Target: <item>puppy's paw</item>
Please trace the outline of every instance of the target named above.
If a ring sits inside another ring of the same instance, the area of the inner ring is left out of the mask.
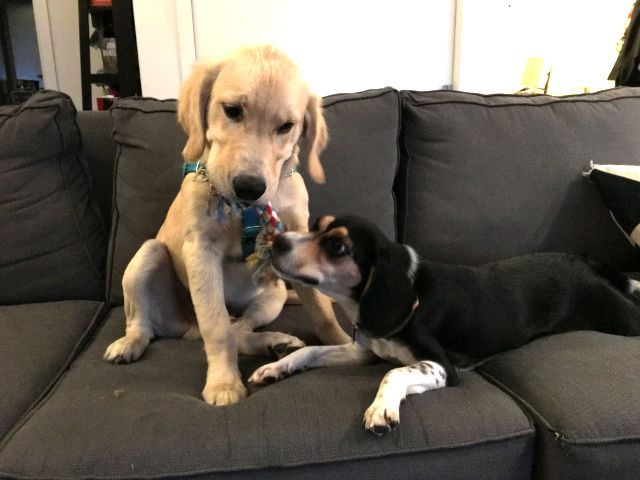
[[[247,391],[241,381],[231,383],[221,383],[223,384],[210,383],[206,384],[202,392],[202,395],[206,403],[213,405],[220,406],[230,405],[238,402],[247,396]]]
[[[103,357],[105,361],[116,363],[129,363],[137,360],[142,354],[148,345],[149,343],[149,338],[143,335],[128,335],[122,337],[111,344],[106,350]]]
[[[366,410],[363,421],[365,428],[371,433],[377,436],[381,436],[390,432],[398,426],[400,421],[398,408],[388,404],[383,399],[376,399],[368,409]]]
[[[279,334],[281,338],[272,338],[273,343],[268,346],[269,353],[274,357],[278,359],[281,359],[301,348],[305,347],[305,343],[297,337],[285,334]]]

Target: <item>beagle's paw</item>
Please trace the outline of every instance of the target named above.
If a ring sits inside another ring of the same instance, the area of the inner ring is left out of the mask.
[[[365,412],[363,422],[366,429],[371,433],[377,436],[381,436],[390,432],[396,428],[400,423],[398,406],[390,405],[383,397],[375,400]]]
[[[148,345],[150,340],[147,336],[140,334],[133,335],[129,334],[129,335],[124,336],[112,343],[106,350],[103,357],[105,361],[116,363],[128,363],[136,361],[142,354]]]
[[[202,391],[202,395],[206,403],[213,405],[220,406],[230,405],[238,402],[247,396],[247,391],[241,381],[231,383],[223,383],[219,384],[215,383],[207,383]]]

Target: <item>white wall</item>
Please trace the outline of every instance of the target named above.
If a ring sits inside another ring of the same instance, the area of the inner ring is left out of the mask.
[[[578,0],[458,0],[460,37],[457,47],[460,58],[453,84],[456,89],[486,93],[518,91],[528,57],[543,57],[546,65],[551,65],[550,94],[567,94],[578,88],[590,87],[592,91],[615,86],[606,79],[617,57],[615,46],[623,31],[624,21],[632,6],[632,0],[608,0],[600,2],[588,2]],[[541,87],[546,77],[543,72],[541,79]]]
[[[543,57],[553,68],[550,94],[570,93],[574,88],[589,87],[594,90],[614,85],[605,80],[617,56],[614,46],[622,33],[624,21],[631,7],[631,0],[608,0],[604,2],[586,2],[580,0],[201,0],[133,0],[143,95],[174,99],[195,58],[220,56],[242,43],[272,43],[286,51],[300,66],[311,85],[322,95],[380,87],[388,85],[401,89],[436,89],[452,82],[457,89],[487,93],[517,91],[528,57]],[[77,106],[82,105],[76,0],[33,0],[39,47],[45,88],[60,89],[72,97]],[[454,56],[454,20],[457,16],[456,47]]]
[[[78,109],[82,109],[82,95],[80,61],[78,9],[77,0],[33,0],[34,13],[40,58],[42,65],[43,82],[45,88],[59,90],[69,95]]]
[[[134,0],[134,8],[143,94],[163,98],[176,96],[179,84],[185,79],[194,58],[220,57],[239,45],[270,43],[285,51],[300,67],[307,80],[320,95],[390,86],[403,89],[437,89],[452,82],[453,36],[455,0],[383,0],[190,0]]]
[[[149,96],[159,98],[176,98],[179,86],[186,77],[191,66],[195,60],[195,47],[193,35],[193,23],[191,2],[184,0],[134,0],[133,4],[142,92],[143,96]]]

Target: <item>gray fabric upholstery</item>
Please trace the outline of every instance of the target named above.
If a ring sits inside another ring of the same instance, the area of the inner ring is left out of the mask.
[[[303,165],[301,169],[310,195],[310,215],[312,221],[322,215],[351,213],[360,215],[375,223],[391,238],[396,238],[395,217],[395,201],[392,190],[399,161],[399,149],[398,145],[400,109],[398,92],[390,88],[354,93],[333,95],[323,98],[324,113],[329,131],[329,142],[321,157],[326,172],[326,184],[318,184],[309,178]]]
[[[144,240],[155,236],[181,183],[182,149],[187,138],[176,122],[176,101],[133,98],[119,100],[111,111],[114,122],[114,140],[119,144],[116,161],[115,200],[108,263],[108,300],[115,304],[122,302],[121,279],[127,264]],[[391,238],[395,237],[395,207],[392,188],[398,164],[399,105],[397,91],[389,88],[352,94],[335,95],[325,99],[325,114],[330,136],[329,145],[321,157],[328,182],[323,186],[305,178],[310,194],[310,210],[312,217],[330,213],[358,213],[375,221]],[[301,164],[301,170],[306,178],[305,166]]]
[[[0,306],[0,337],[2,344],[0,351],[0,449],[2,439],[12,427],[47,390],[55,382],[82,345],[91,326],[100,320],[104,306],[101,302],[79,300],[9,306]]]
[[[342,462],[356,458],[362,464],[371,459],[374,463],[364,468],[378,479],[392,471],[421,468],[418,478],[440,478],[455,465],[461,466],[450,478],[529,478],[534,433],[528,419],[509,397],[474,373],[462,373],[460,386],[412,396],[403,404],[400,429],[388,436],[379,439],[364,431],[362,417],[390,364],[313,370],[262,388],[253,387],[248,399],[229,407],[209,407],[200,398],[206,371],[206,362],[201,341],[162,339],[153,343],[138,362],[128,365],[111,365],[101,359],[106,346],[123,333],[124,319],[122,308],[116,308],[88,347],[57,386],[54,393],[38,408],[0,453],[0,473],[32,478],[118,478],[142,476],[149,478],[195,474],[251,471],[293,468],[298,477],[327,478],[329,472],[349,470]],[[267,359],[242,357],[239,364],[244,378]],[[399,466],[406,456],[409,464]]]
[[[276,319],[270,324],[265,327],[260,328],[259,331],[267,331],[267,330],[284,332],[295,336],[301,339],[308,345],[319,345],[321,343],[315,334],[311,330],[311,325],[302,305],[287,305]],[[353,332],[353,328],[348,318],[344,313],[340,306],[334,303],[334,310],[340,326],[351,336]]]
[[[616,228],[593,185],[580,175],[589,168],[589,163],[640,163],[640,96],[637,89],[623,88],[593,94],[558,98],[545,96],[485,95],[449,91],[427,92],[403,92],[403,180],[398,184],[406,186],[400,223],[404,240],[429,258],[457,263],[475,264],[537,251],[566,251],[584,255],[627,271],[640,270],[640,257]]]
[[[107,300],[113,304],[122,303],[122,276],[129,261],[144,241],[155,236],[181,183],[182,149],[186,141],[186,136],[177,124],[176,100],[162,100],[127,98],[118,101],[111,110],[114,126],[114,139],[117,145],[114,187],[114,201],[112,213],[112,227],[107,260]]]
[[[83,153],[88,165],[93,187],[93,195],[99,206],[107,231],[110,230],[113,181],[116,146],[112,138],[113,130],[113,124],[110,113],[105,111],[79,111],[77,115],[77,122],[81,132]]]
[[[638,414],[640,402],[640,384],[637,379],[640,368],[640,338],[615,336],[594,332],[574,332],[540,339],[526,346],[496,358],[481,367],[481,373],[520,401],[535,419],[539,431],[535,467],[535,479],[606,479],[627,480],[637,479],[640,474],[640,420]]]
[[[69,299],[102,299],[104,295],[104,261],[106,246],[105,232],[96,203],[90,195],[91,189],[80,147],[80,135],[75,119],[75,109],[68,96],[52,91],[44,91],[36,94],[21,106],[0,106],[0,176],[2,183],[0,190],[0,224],[2,228],[2,247],[0,251],[0,304],[12,304]]]
[[[640,478],[639,339],[584,332],[547,337],[491,360],[474,372],[461,372],[461,385],[409,397],[402,407],[400,429],[379,439],[365,432],[360,421],[390,364],[312,370],[267,387],[249,386],[250,398],[230,407],[211,407],[200,399],[207,368],[202,343],[169,338],[154,341],[138,363],[112,366],[101,359],[107,345],[125,332],[123,307],[114,307],[100,326],[106,308],[100,302],[71,301],[0,307],[0,478],[209,478],[240,479],[321,478],[512,479],[633,479]],[[399,239],[414,245],[427,257],[471,264],[531,251],[558,249],[586,254],[627,270],[638,269],[639,257],[614,226],[593,185],[579,175],[590,163],[639,163],[640,89],[622,89],[566,99],[501,95],[487,96],[454,92],[402,92],[402,125],[399,133],[398,93],[391,88],[324,98],[331,140],[322,157],[328,180],[327,186],[306,181],[311,194],[311,214],[353,212],[373,218],[393,238],[396,219]],[[127,262],[143,240],[154,235],[180,185],[181,150],[186,137],[176,123],[175,100],[124,99],[112,113],[84,112],[78,118],[89,168],[102,215],[109,214],[114,166],[115,187],[108,271],[108,300],[121,303],[120,281]],[[16,109],[0,108],[0,178],[21,195],[68,191],[55,169],[30,173],[37,181],[17,184],[12,161],[40,158],[64,138],[63,152],[76,151],[79,143],[67,97],[45,91],[44,99],[57,107],[33,108],[15,118]],[[38,221],[56,219],[50,231],[37,230],[20,237],[14,199],[1,184],[0,222],[11,237],[2,236],[0,255],[0,296],[25,290],[76,296],[78,281],[91,286],[82,273],[65,283],[58,264],[26,269],[24,275],[5,268],[6,252],[28,239],[30,252],[58,241],[70,218],[39,207]],[[268,329],[292,333],[310,344],[318,343],[301,306],[288,306]],[[269,358],[240,357],[240,368],[244,379]],[[63,257],[70,275],[85,262]],[[113,124],[118,148],[115,156],[109,133]],[[348,320],[338,311],[339,322],[350,332]],[[391,191],[398,161],[398,138],[401,146],[400,165]],[[42,124],[38,136],[25,134]]]

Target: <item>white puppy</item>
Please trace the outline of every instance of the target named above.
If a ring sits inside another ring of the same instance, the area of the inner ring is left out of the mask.
[[[218,405],[233,404],[247,395],[237,365],[237,354],[265,355],[274,351],[283,353],[304,345],[298,338],[275,332],[255,333],[253,329],[271,322],[279,314],[287,297],[284,282],[274,277],[258,288],[241,256],[241,222],[220,199],[234,205],[252,206],[272,203],[287,230],[308,231],[308,196],[302,177],[294,171],[299,156],[306,161],[311,176],[319,182],[325,179],[318,157],[328,139],[321,108],[321,99],[311,93],[294,62],[272,46],[239,49],[219,63],[204,62],[195,65],[191,75],[181,88],[178,106],[179,121],[189,136],[183,154],[187,161],[200,161],[199,172],[187,174],[156,238],[143,244],[126,269],[123,280],[126,334],[108,347],[104,359],[115,362],[130,362],[138,359],[155,336],[203,338],[208,364],[206,383],[202,393],[206,402]],[[296,286],[296,291],[310,314],[319,338],[325,343],[347,343],[349,338],[338,325],[329,299],[314,289]],[[237,321],[232,324],[227,307],[242,312]]]

